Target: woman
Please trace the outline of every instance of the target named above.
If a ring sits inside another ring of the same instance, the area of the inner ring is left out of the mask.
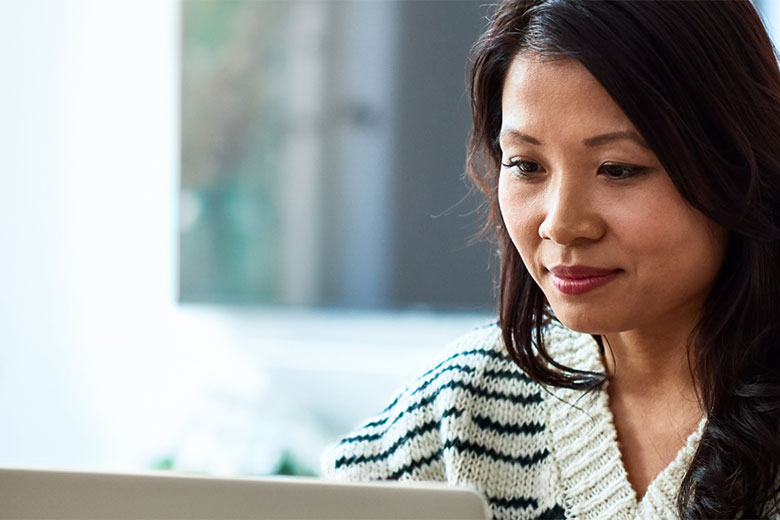
[[[474,49],[471,83],[473,123],[468,172],[488,198],[491,211],[487,228],[495,231],[501,255],[499,326],[484,327],[459,341],[443,362],[424,374],[379,416],[333,448],[326,458],[326,471],[346,479],[422,479],[474,484],[486,494],[495,518],[753,518],[777,515],[780,424],[780,75],[772,45],[750,2],[527,0],[501,3]]]

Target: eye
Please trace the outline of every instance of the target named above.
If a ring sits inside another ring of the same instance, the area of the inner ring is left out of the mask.
[[[515,170],[516,175],[523,177],[531,177],[539,173],[544,171],[540,164],[535,162],[522,159],[518,157],[512,157],[507,163],[501,162],[503,167],[511,170]]]
[[[634,177],[646,169],[644,167],[615,164],[604,164],[599,169],[600,173],[605,173],[611,180],[620,180]]]

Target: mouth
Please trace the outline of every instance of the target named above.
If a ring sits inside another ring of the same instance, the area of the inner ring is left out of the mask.
[[[548,268],[551,275],[553,285],[561,292],[568,295],[577,295],[586,293],[607,284],[613,280],[622,270],[614,268],[599,268],[587,266],[575,265],[566,266],[564,265],[558,265]]]

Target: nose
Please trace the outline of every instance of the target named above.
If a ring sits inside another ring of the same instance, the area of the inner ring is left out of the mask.
[[[602,237],[605,231],[604,221],[599,213],[598,204],[590,187],[569,178],[565,175],[560,175],[556,181],[550,184],[545,195],[544,206],[544,217],[539,227],[539,236],[543,239],[547,239],[561,245],[569,245],[577,241],[594,241]]]

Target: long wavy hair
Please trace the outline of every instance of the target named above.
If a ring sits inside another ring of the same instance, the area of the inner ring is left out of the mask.
[[[500,252],[499,317],[505,343],[512,359],[536,381],[557,386],[590,390],[601,383],[607,375],[580,371],[557,363],[544,348],[541,333],[552,317],[547,300],[526,269],[503,224],[497,198],[501,152],[498,141],[502,118],[501,103],[503,82],[511,61],[521,52],[531,52],[550,59],[569,57],[579,60],[602,85],[645,138],[685,200],[727,232],[726,256],[688,345],[689,362],[701,407],[709,420],[678,494],[678,510],[682,519],[760,517],[777,508],[780,455],[780,99],[780,76],[775,51],[757,12],[748,0],[733,1],[511,0],[499,5],[471,54],[470,87],[473,126],[468,157],[468,174],[486,195],[490,210],[486,229],[495,234]]]

